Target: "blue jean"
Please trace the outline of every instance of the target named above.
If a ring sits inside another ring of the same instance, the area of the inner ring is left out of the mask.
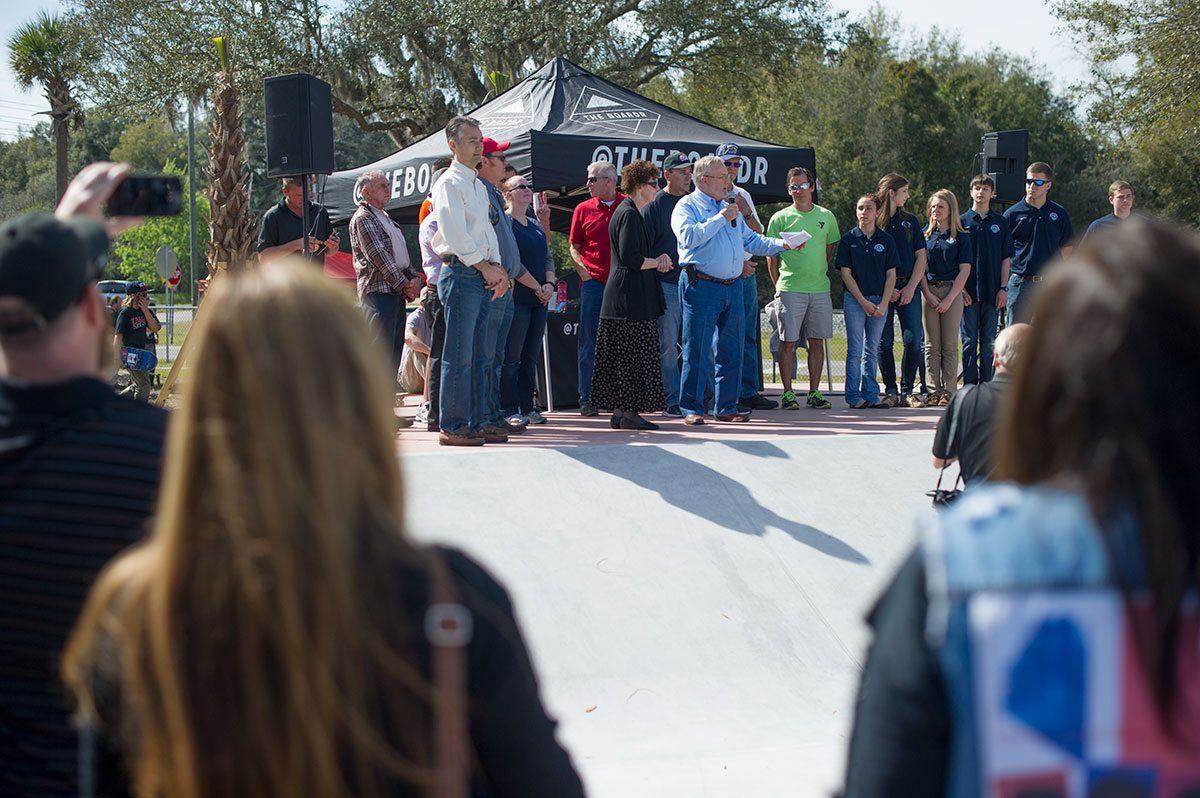
[[[509,331],[513,320],[514,310],[513,293],[511,287],[503,296],[492,301],[489,313],[485,347],[488,358],[485,368],[484,423],[503,424],[505,416],[502,412],[500,389],[501,372],[503,367]]]
[[[729,415],[737,413],[738,390],[741,377],[745,315],[740,281],[729,285],[698,279],[693,283],[684,271],[680,279],[682,302],[682,327],[684,358],[681,381],[680,406],[684,414],[704,415],[703,401],[708,375],[713,374],[713,334],[717,333],[715,384],[716,398],[715,413]]]
[[[1029,323],[1032,318],[1032,305],[1036,290],[1034,282],[1019,275],[1011,274],[1008,282],[1007,291],[1008,296],[1006,310],[1007,324],[1020,323]]]
[[[542,350],[542,343],[547,323],[547,309],[545,305],[514,304],[514,312],[507,340],[503,368],[501,374],[500,398],[503,416],[507,417],[519,414],[524,415],[534,410],[533,400],[536,383],[537,362]]]
[[[680,401],[680,378],[678,357],[680,350],[680,342],[682,319],[682,312],[679,285],[664,283],[662,287],[665,304],[664,312],[658,319],[660,362],[664,392],[667,406],[678,405]]]
[[[868,317],[860,304],[847,292],[844,304],[844,317],[847,333],[847,349],[845,397],[847,404],[852,406],[865,399],[873,404],[879,399],[879,385],[875,377],[880,339],[886,319],[886,314],[882,317]],[[883,300],[879,295],[865,296],[868,301],[877,304]]]
[[[580,319],[578,353],[578,385],[581,405],[589,402],[594,362],[595,350],[605,283],[594,278],[581,283],[580,304]]]
[[[406,316],[405,297],[401,294],[390,294],[372,291],[364,296],[361,305],[363,311],[372,330],[374,339],[382,345],[392,358],[394,370],[398,370],[402,358]]]
[[[742,296],[745,324],[743,335],[743,357],[739,393],[739,398],[755,397],[759,391],[759,382],[761,375],[761,360],[759,356],[759,343],[757,322],[759,314],[756,276],[752,274],[741,279]]]
[[[977,301],[964,308],[960,327],[963,350],[963,375],[964,384],[976,384],[989,381],[993,378],[993,352],[999,315],[993,297],[991,301]]]
[[[446,330],[442,356],[439,411],[439,424],[442,431],[449,433],[478,432],[484,424],[484,392],[486,385],[485,369],[488,358],[486,343],[491,294],[485,287],[482,273],[456,259],[443,265],[438,282],[439,297],[442,303]]]
[[[902,334],[902,346],[900,394],[912,394],[917,372],[923,357],[923,330],[921,297],[918,290],[907,305],[900,305],[899,300],[889,303],[883,326],[878,349],[878,363],[885,393],[896,394],[897,389],[894,350],[894,327],[893,318],[898,316]],[[847,304],[853,300],[852,296],[846,300]]]

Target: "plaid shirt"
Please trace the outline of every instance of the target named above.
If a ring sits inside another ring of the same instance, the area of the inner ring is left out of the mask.
[[[357,277],[357,290],[360,301],[369,293],[402,294],[404,285],[407,280],[420,277],[419,272],[411,266],[407,250],[394,254],[391,234],[373,208],[361,200],[349,224],[349,233],[354,267]]]

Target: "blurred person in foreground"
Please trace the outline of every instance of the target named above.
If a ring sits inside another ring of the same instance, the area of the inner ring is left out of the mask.
[[[99,210],[129,171],[128,165],[97,163],[84,167],[69,186],[53,216],[43,213],[22,214],[0,226],[0,796],[78,797],[76,739],[56,665],[94,579],[111,558],[142,537],[157,493],[167,413],[159,407],[117,395],[98,377],[114,368],[113,330],[96,282],[108,252],[108,238],[139,221],[132,217],[104,218]]]
[[[1034,306],[1039,323],[1028,333],[996,438],[998,484],[982,486],[924,522],[917,551],[906,561],[870,617],[876,636],[864,670],[848,764],[847,796],[914,795],[1194,795],[1200,788],[1200,635],[1196,601],[1200,580],[1200,538],[1193,510],[1200,469],[1194,450],[1200,427],[1192,398],[1200,389],[1200,283],[1200,242],[1194,234],[1136,218],[1089,238],[1066,263],[1049,271]]]
[[[595,368],[590,396],[593,407],[615,410],[609,422],[613,429],[654,430],[659,426],[641,417],[640,413],[666,409],[659,354],[658,318],[664,311],[663,289],[657,275],[671,270],[671,258],[664,252],[652,258],[650,240],[641,210],[657,195],[658,168],[647,160],[636,160],[624,167],[621,173],[621,192],[624,196],[613,214],[609,229],[611,256],[611,268],[604,291],[596,349]]]
[[[98,735],[95,754],[101,791],[184,797],[418,796],[446,789],[433,764],[445,751],[430,731],[446,719],[447,693],[431,684],[447,641],[432,646],[449,603],[465,639],[459,642],[469,733],[471,781],[496,796],[582,796],[582,787],[539,700],[537,683],[506,590],[472,559],[454,550],[416,548],[404,533],[402,482],[394,443],[393,382],[362,316],[329,280],[292,262],[223,277],[206,300],[189,390],[173,422],[156,525],[149,541],[112,563],[97,583],[64,658],[63,675],[79,702],[83,744]],[[437,597],[436,585],[449,583],[453,598]]]

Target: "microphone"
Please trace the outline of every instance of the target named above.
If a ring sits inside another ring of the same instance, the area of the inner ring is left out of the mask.
[[[730,205],[736,205],[736,192],[731,191],[726,197],[726,202]],[[733,220],[730,220],[730,225],[736,227],[737,218],[736,220],[736,216]]]

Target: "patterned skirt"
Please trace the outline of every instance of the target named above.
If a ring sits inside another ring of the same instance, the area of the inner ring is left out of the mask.
[[[658,324],[656,319],[640,320],[601,319],[598,328],[590,401],[598,408],[642,413],[665,409],[665,399],[660,365]]]

